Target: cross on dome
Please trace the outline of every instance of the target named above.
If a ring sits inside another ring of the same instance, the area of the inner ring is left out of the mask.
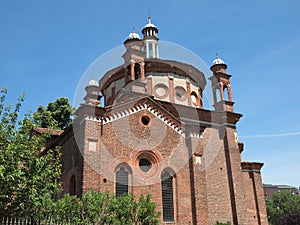
[[[88,86],[97,86],[98,88],[99,85],[97,81],[95,80],[90,80],[88,84]]]
[[[220,57],[219,59],[218,53],[216,53],[216,57],[214,61],[213,60],[213,65],[221,64],[225,64],[224,59],[223,61]]]
[[[149,14],[148,19],[148,23],[143,27],[146,28],[150,28],[150,27],[158,29],[157,28],[151,21],[151,18]]]
[[[136,34],[135,28],[133,28],[132,32],[128,35],[127,40],[133,40],[131,39],[141,40],[140,36],[137,32]]]

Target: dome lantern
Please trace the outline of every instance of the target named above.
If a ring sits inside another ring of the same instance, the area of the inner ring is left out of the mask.
[[[148,19],[148,23],[143,27],[142,32],[144,36],[143,38],[144,42],[144,49],[146,53],[146,58],[159,58],[158,45],[158,39],[159,41],[158,34],[158,28],[151,22],[151,18],[149,15]]]

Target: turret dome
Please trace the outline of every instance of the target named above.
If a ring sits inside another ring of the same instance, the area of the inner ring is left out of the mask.
[[[153,36],[151,35],[157,36],[158,30],[158,29],[151,21],[150,15],[148,18],[148,22],[144,27],[142,30],[142,32],[144,35],[145,36]],[[151,32],[151,33],[148,31],[153,30],[156,32]],[[146,32],[147,31],[149,32]]]
[[[90,80],[88,86],[99,86],[98,82],[95,80]]]
[[[146,28],[156,28],[157,30],[157,27],[151,22],[151,18],[149,16],[148,19],[148,23],[144,26],[144,30]]]
[[[137,40],[141,40],[140,35],[133,30],[129,35],[128,34],[127,40],[134,40],[132,39]]]
[[[212,64],[215,65],[221,64],[225,64],[224,60],[222,60],[222,59],[218,57],[218,54]]]

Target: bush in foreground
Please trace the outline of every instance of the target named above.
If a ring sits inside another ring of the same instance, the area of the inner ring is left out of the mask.
[[[53,204],[51,212],[53,220],[65,224],[76,224],[80,223],[89,224],[95,224],[102,225],[100,224],[129,225],[135,224],[152,225],[159,224],[159,218],[160,213],[156,211],[156,205],[151,200],[151,196],[149,195],[140,197],[138,201],[135,200],[134,196],[130,195],[124,195],[117,197],[108,193],[108,192],[103,193],[92,191],[84,194],[81,199],[75,196],[65,195],[64,197]]]

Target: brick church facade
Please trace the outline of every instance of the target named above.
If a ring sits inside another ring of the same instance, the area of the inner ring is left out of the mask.
[[[125,42],[124,64],[109,71],[98,81],[92,80],[85,89],[86,93],[83,104],[77,109],[73,125],[64,131],[55,141],[62,149],[62,179],[64,192],[80,196],[87,191],[94,190],[103,192],[108,191],[117,195],[128,193],[138,196],[150,193],[160,213],[161,224],[214,224],[218,221],[241,225],[268,224],[260,170],[264,164],[255,162],[244,162],[241,158],[243,144],[238,142],[236,126],[242,115],[234,111],[230,81],[231,75],[226,73],[227,65],[218,56],[211,67],[212,75],[209,79],[212,86],[214,102],[214,110],[203,109],[203,91],[207,83],[203,72],[192,66],[178,61],[159,59],[159,50],[158,29],[149,19],[142,31],[143,39],[135,32],[130,33]]]

